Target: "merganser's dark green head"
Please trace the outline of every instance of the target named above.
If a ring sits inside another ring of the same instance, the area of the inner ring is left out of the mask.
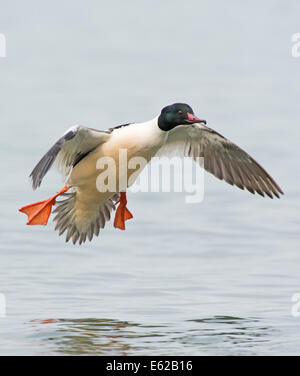
[[[176,103],[171,105],[170,105],[163,108],[158,118],[158,125],[161,130],[165,131],[169,131],[175,127],[179,125],[198,123],[202,123],[206,124],[206,121],[195,117],[194,113],[192,109],[188,104],[180,103]]]

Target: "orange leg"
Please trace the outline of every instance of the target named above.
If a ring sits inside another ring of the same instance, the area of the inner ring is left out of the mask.
[[[67,191],[69,187],[66,185],[62,190],[52,197],[46,200],[27,205],[20,208],[19,211],[24,213],[28,216],[28,220],[27,225],[46,225],[48,221],[49,217],[51,213],[52,207],[55,203],[58,196]]]
[[[114,227],[118,228],[122,230],[125,230],[125,221],[129,219],[133,218],[133,216],[127,208],[126,206],[127,202],[126,196],[126,192],[121,192],[120,200],[118,201],[119,205],[116,211],[115,216],[114,223]]]

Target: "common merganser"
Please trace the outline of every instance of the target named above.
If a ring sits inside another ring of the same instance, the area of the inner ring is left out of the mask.
[[[127,207],[126,190],[128,182],[134,171],[128,171],[128,179],[122,187],[119,177],[119,149],[127,149],[127,159],[137,156],[144,157],[148,163],[157,154],[165,154],[177,148],[181,150],[182,155],[194,158],[204,157],[204,168],[218,178],[238,187],[243,190],[245,188],[254,195],[255,191],[263,197],[264,193],[272,199],[274,195],[279,198],[283,191],[268,173],[248,154],[236,145],[212,129],[206,126],[206,121],[196,117],[191,107],[183,103],[176,103],[162,108],[160,115],[149,121],[141,123],[129,123],[102,131],[89,128],[79,125],[71,128],[55,143],[34,168],[30,175],[33,189],[39,187],[44,177],[55,161],[66,179],[66,184],[62,190],[47,200],[24,206],[18,210],[28,215],[28,225],[47,224],[53,205],[57,205],[55,210],[57,214],[54,220],[60,236],[66,231],[66,241],[72,239],[73,244],[85,242],[87,238],[91,241],[94,235],[98,236],[100,229],[104,228],[106,222],[110,220],[111,212],[119,204],[116,211],[114,223],[114,227],[125,230],[125,221],[133,217]],[[117,183],[115,192],[99,192],[96,181],[100,171],[95,167],[100,157],[112,157],[116,162],[117,168],[114,177]],[[65,200],[56,202],[56,198],[61,195],[67,196]]]

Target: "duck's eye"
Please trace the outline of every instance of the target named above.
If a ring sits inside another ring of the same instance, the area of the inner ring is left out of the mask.
[[[184,111],[180,110],[179,109],[178,114],[183,114],[183,112]]]

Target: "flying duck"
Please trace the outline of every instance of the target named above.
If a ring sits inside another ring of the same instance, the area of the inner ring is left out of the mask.
[[[171,150],[178,149],[184,156],[193,158],[204,157],[204,169],[230,184],[260,195],[279,198],[283,191],[273,179],[249,154],[214,130],[206,126],[206,121],[196,117],[191,107],[183,103],[176,103],[162,108],[160,115],[149,121],[141,123],[129,123],[103,131],[93,129],[80,125],[70,128],[50,149],[37,164],[30,175],[33,189],[38,188],[46,174],[53,164],[59,168],[65,178],[66,184],[58,193],[46,200],[24,206],[18,210],[28,215],[28,225],[46,225],[48,221],[53,205],[56,205],[55,228],[61,236],[66,230],[66,241],[72,240],[73,244],[85,242],[87,238],[91,241],[94,235],[98,236],[100,231],[110,219],[112,210],[116,210],[114,222],[114,227],[125,230],[125,221],[133,217],[127,208],[126,189],[133,172],[128,170],[128,178],[124,183],[118,174],[119,164],[119,150],[126,149],[128,159],[137,156],[142,156],[148,163],[155,155],[167,155]],[[97,161],[103,158],[112,158],[116,161],[117,169],[113,171],[116,184],[115,190],[103,192],[97,188],[97,179],[99,172]],[[65,200],[55,201],[59,195],[65,196]]]

